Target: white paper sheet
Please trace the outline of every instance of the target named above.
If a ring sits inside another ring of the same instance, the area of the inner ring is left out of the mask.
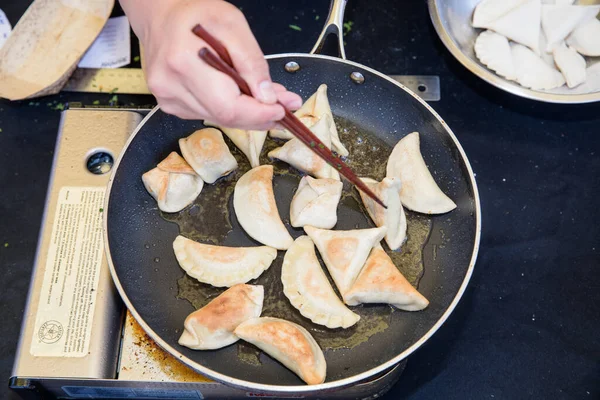
[[[0,49],[4,43],[8,38],[10,34],[12,29],[11,25],[4,12],[0,9]]]
[[[80,61],[77,67],[84,68],[118,68],[126,65],[130,63],[131,52],[130,45],[130,28],[128,20],[126,16],[122,16],[109,19],[99,35]]]

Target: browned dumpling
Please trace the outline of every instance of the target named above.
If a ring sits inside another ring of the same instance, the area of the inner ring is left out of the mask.
[[[254,318],[244,322],[237,327],[234,332],[237,336],[246,341],[253,344],[280,362],[295,373],[308,384],[319,384],[324,382],[326,374],[326,362],[322,351],[310,333],[300,325],[278,318],[263,317],[261,318]]]
[[[363,303],[386,303],[403,310],[408,311],[418,311],[427,307],[429,303],[427,299],[422,295],[410,284],[393,263],[393,262],[380,245],[372,250],[363,269],[350,289],[344,295],[345,302],[349,305],[357,305]]]
[[[202,179],[207,183],[213,183],[219,178],[228,174],[237,168],[238,164],[226,144],[220,131],[214,128],[206,128],[197,131],[185,138],[179,139],[179,144],[182,154],[185,159]]]
[[[206,305],[190,314],[186,319],[184,325],[184,331],[179,340],[179,344],[195,350],[202,350],[219,349],[240,340],[233,332],[241,323],[252,318],[259,317],[262,311],[264,296],[264,286],[257,285],[237,284],[225,291]]]

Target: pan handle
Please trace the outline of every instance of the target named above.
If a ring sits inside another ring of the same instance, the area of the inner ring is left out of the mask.
[[[339,56],[343,59],[346,60],[345,50],[343,40],[343,29],[344,11],[348,0],[332,0],[330,6],[329,14],[322,31],[316,43],[310,53],[311,54],[319,54],[329,34],[332,33],[337,36]]]

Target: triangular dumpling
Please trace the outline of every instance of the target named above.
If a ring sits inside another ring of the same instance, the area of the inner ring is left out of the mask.
[[[519,44],[513,43],[511,49],[517,75],[517,82],[523,86],[529,88],[536,90],[547,90],[559,87],[563,85],[565,81],[561,73],[556,69],[546,63],[543,59],[528,48]]]
[[[526,0],[519,3],[515,3],[515,6],[507,11],[496,19],[482,24],[476,27],[486,28],[494,31],[518,43],[525,45],[538,52],[541,12],[541,5],[540,0]]]
[[[373,249],[362,270],[353,285],[344,297],[346,304],[351,305],[357,305],[363,303],[385,303],[406,311],[418,311],[428,307],[429,301],[414,288],[399,271],[382,247],[378,245]]]
[[[178,342],[181,345],[196,350],[209,350],[222,348],[240,340],[233,332],[240,324],[247,320],[259,317],[262,311],[264,296],[264,287],[259,285],[237,284],[226,290],[203,307],[193,312],[185,319],[183,332]]]
[[[385,240],[391,250],[395,250],[399,249],[406,239],[407,222],[400,198],[401,182],[399,178],[390,178],[386,177],[380,183],[370,178],[361,178],[364,183],[374,192],[376,196],[385,203],[388,209],[385,209],[377,203],[369,196],[359,190],[359,193],[367,211],[373,221],[378,227],[385,226],[387,229]]]
[[[222,127],[208,121],[204,121],[204,125],[209,126],[213,126],[219,129],[245,154],[249,161],[252,168],[260,165],[259,159],[267,135],[267,131],[249,130]]]
[[[582,24],[575,29],[567,39],[567,44],[581,54],[589,56],[600,56],[600,20],[593,18],[590,21]]]
[[[160,210],[171,213],[178,212],[193,202],[200,193],[203,187],[203,181],[185,160],[175,152],[171,152],[168,157],[159,163],[157,167],[143,174],[142,179],[145,187],[152,196],[157,200],[157,204]]]
[[[514,80],[516,77],[510,46],[507,38],[492,31],[488,30],[481,33],[477,38],[474,46],[475,54],[480,61],[490,69],[506,79]]]
[[[277,255],[277,251],[273,248],[267,246],[247,247],[232,247],[208,245],[190,240],[180,235],[173,241],[173,248],[177,261],[187,274],[201,282],[218,287],[229,287],[239,283],[245,283],[260,276],[271,264]]]
[[[562,73],[569,88],[572,88],[581,84],[586,80],[586,60],[578,53],[573,49],[568,47],[563,43],[556,47],[553,52],[555,63]]]
[[[472,26],[476,28],[485,28],[490,23],[498,19],[512,10],[523,4],[526,0],[482,0],[476,5],[473,15]]]
[[[566,38],[572,32],[578,27],[588,22],[596,16],[600,10],[600,6],[559,6],[545,5],[542,9],[542,25],[547,41],[547,46],[545,51],[550,52]],[[598,41],[598,38],[593,39]]]
[[[286,250],[294,241],[282,221],[278,211],[273,190],[273,165],[263,165],[252,169],[245,173],[238,181],[235,186],[233,200],[235,214],[239,223],[247,234],[255,240],[279,250]]]
[[[307,236],[301,236],[295,240],[294,244],[288,249],[285,255],[282,267],[281,279],[284,293],[294,307],[299,310],[302,315],[315,323],[332,329],[337,328],[347,328],[359,321],[360,317],[347,308],[338,298],[330,284],[317,258],[312,240]]]
[[[436,183],[428,169],[422,156],[420,149],[420,141],[418,132],[413,132],[400,140],[393,149],[387,164],[386,177],[399,177],[402,184],[400,194],[400,198],[403,205],[411,210],[427,214],[439,214],[448,212],[456,208],[456,204],[447,196],[445,195]]]
[[[302,227],[306,225],[310,225],[318,228],[327,229],[333,228],[337,222],[337,207],[340,200],[343,186],[341,181],[329,178],[325,179],[315,179],[309,176],[304,176],[301,180],[298,188],[292,199],[290,207],[290,222],[293,227]]]
[[[327,92],[327,84],[321,84],[317,90],[294,114],[297,117],[309,128],[313,125],[325,115],[328,115],[331,119],[331,124],[329,127],[331,135],[332,149],[342,156],[346,156],[350,153],[348,151],[340,140],[328,99]],[[293,134],[285,129],[277,128],[268,132],[272,137],[282,139],[290,139],[294,138]]]
[[[331,178],[339,180],[340,178],[338,171],[331,166],[303,143],[299,139],[295,138],[285,143],[284,145],[273,150],[268,153],[268,157],[272,159],[276,158],[287,163],[300,170],[317,178]],[[328,115],[324,115],[321,119],[310,128],[311,132],[315,134],[323,143],[327,148],[331,148],[330,124],[334,123]]]
[[[207,183],[212,184],[219,178],[228,174],[237,168],[238,165],[236,160],[231,153],[224,140],[222,134],[219,130],[212,128],[204,128],[197,131],[185,138],[179,139],[179,144],[183,157],[203,180]]]
[[[317,247],[321,256],[327,267],[329,272],[342,296],[351,287],[363,266],[373,246],[378,243],[384,236],[386,232],[386,227],[377,228],[340,231],[326,230],[315,228],[308,225],[303,228],[313,241]]]

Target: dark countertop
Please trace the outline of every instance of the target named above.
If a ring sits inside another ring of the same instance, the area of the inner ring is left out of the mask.
[[[345,19],[354,21],[353,29],[346,38],[348,58],[390,74],[430,74],[440,76],[442,100],[431,104],[452,128],[467,153],[477,177],[482,205],[483,232],[478,261],[469,287],[452,316],[424,346],[411,356],[403,376],[386,398],[435,399],[491,398],[504,399],[546,398],[561,399],[600,399],[600,202],[600,104],[569,106],[536,103],[501,92],[469,73],[444,48],[431,25],[425,1],[380,1],[350,0]],[[59,119],[57,104],[69,101],[108,103],[109,95],[66,93],[37,100],[40,105],[29,105],[30,101],[14,102],[0,101],[0,185],[3,194],[0,206],[0,264],[2,268],[0,298],[4,323],[0,325],[0,372],[6,381],[10,375],[40,227]],[[240,2],[266,54],[311,49],[327,11],[327,1],[315,2],[304,1],[272,2]],[[24,1],[1,5],[13,26],[30,2]],[[147,104],[153,102],[150,96],[119,96],[119,103]],[[289,23],[302,27],[301,33],[288,27]],[[5,386],[0,393],[8,397]]]

